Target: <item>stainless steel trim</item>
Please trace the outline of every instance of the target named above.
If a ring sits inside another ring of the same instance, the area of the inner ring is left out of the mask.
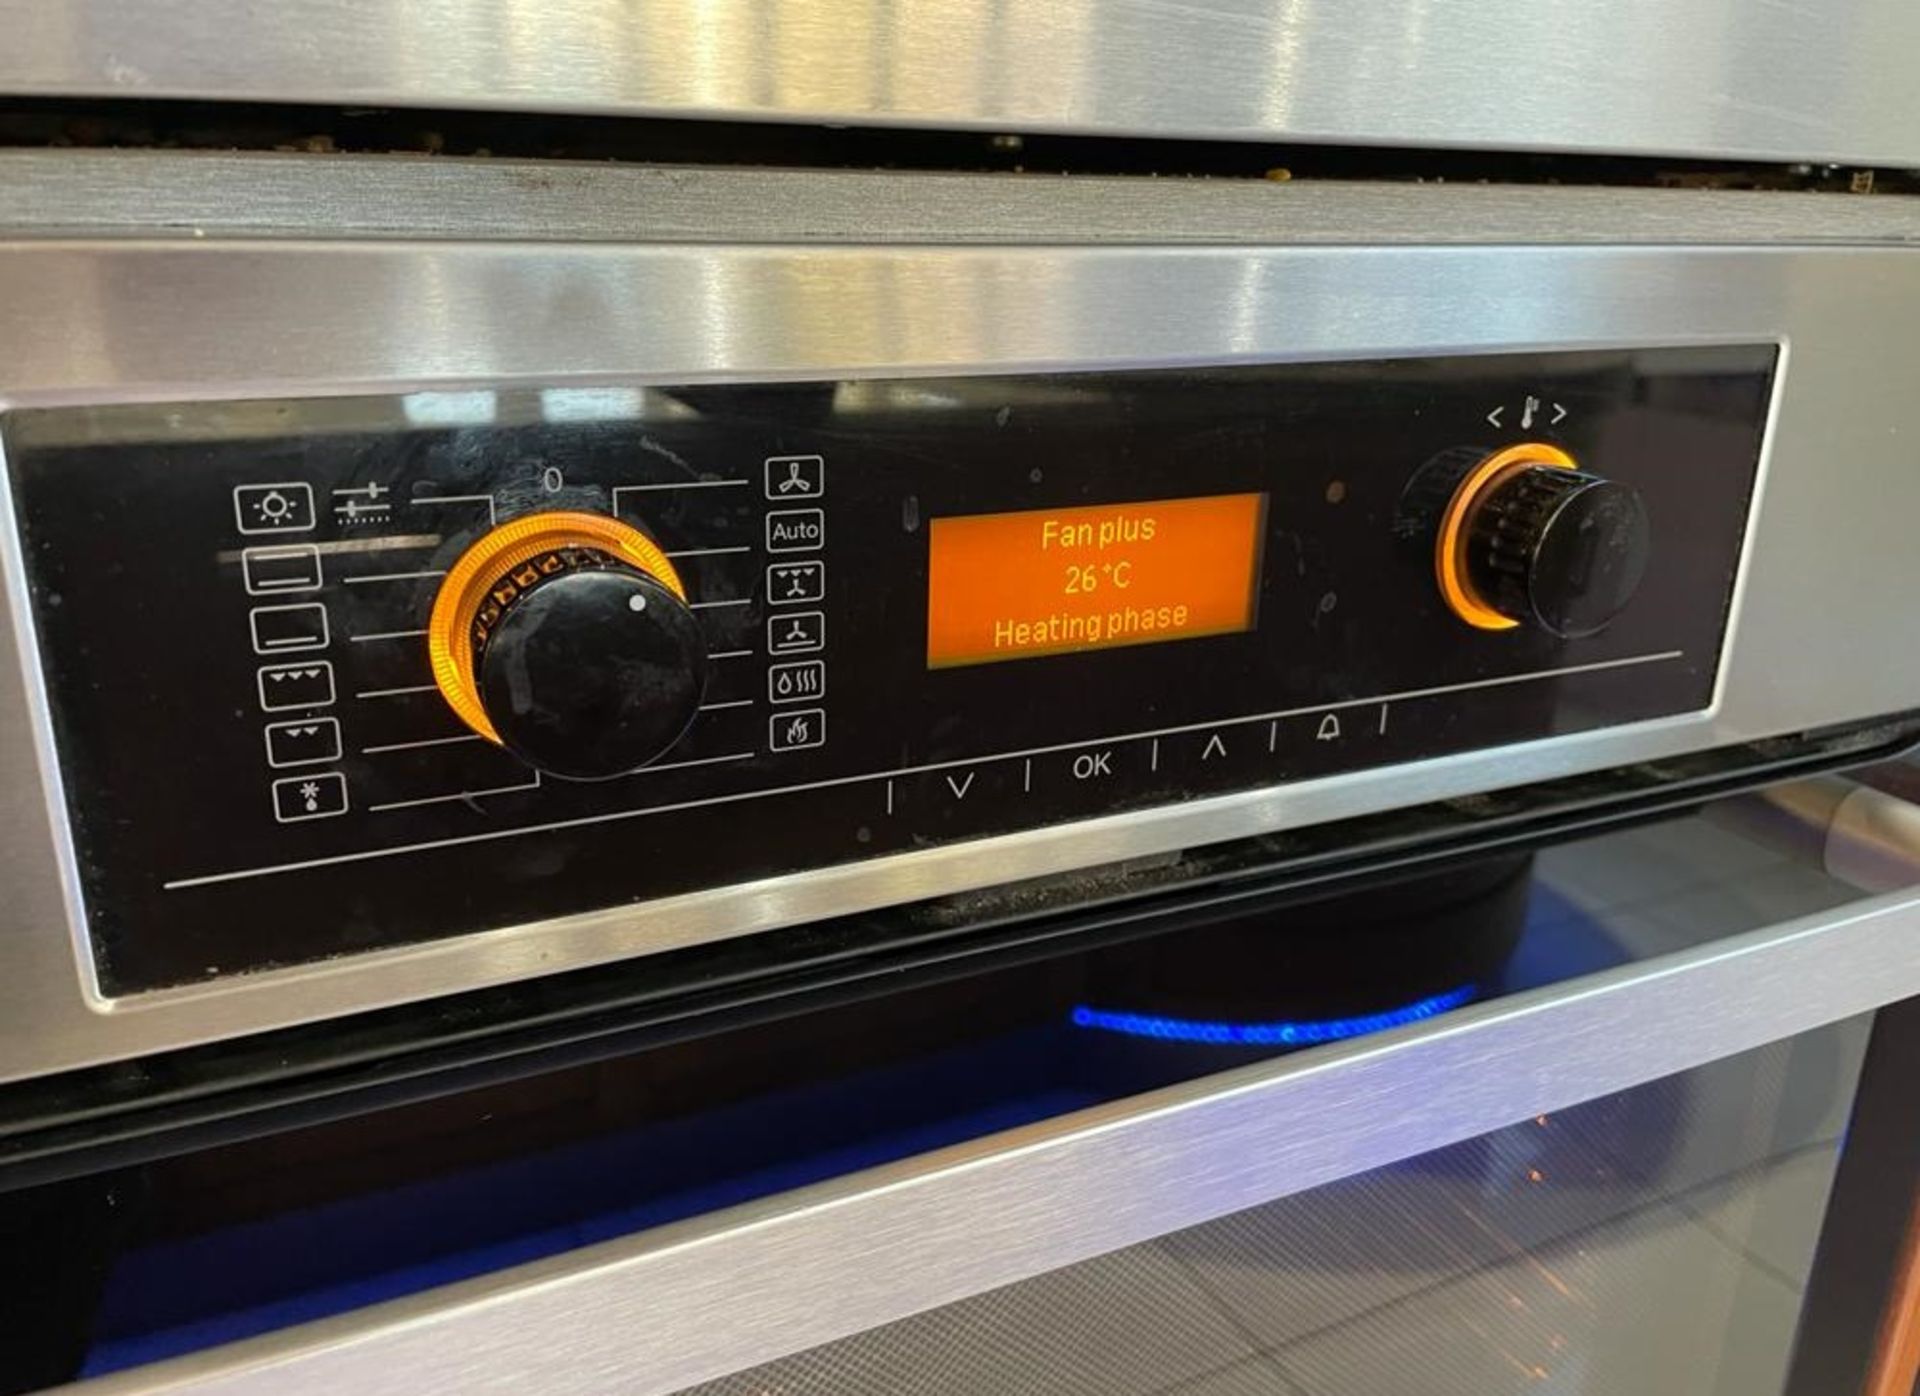
[[[0,679],[0,872],[13,927],[0,956],[0,1080],[251,1031],[875,906],[1887,713],[1920,705],[1920,650],[1880,642],[1910,625],[1910,519],[1920,515],[1920,478],[1899,428],[1913,409],[1909,328],[1920,321],[1920,258],[1895,249],[1491,247],[874,247],[224,241],[0,242],[0,405],[438,388],[953,372],[1779,339],[1791,342],[1719,703],[1698,715],[1090,821],[482,934],[355,959],[110,1003],[80,987],[91,971],[75,964],[60,822],[48,816],[53,767],[31,649],[0,633],[0,650],[23,658]],[[0,528],[0,557],[17,608],[21,575],[12,529]],[[1435,223],[1456,205],[1447,191],[1432,191]],[[1845,548],[1810,548],[1808,538],[1845,538]]]
[[[0,5],[0,91],[44,96],[180,97],[340,105],[473,108],[1350,144],[1584,151],[1920,165],[1920,102],[1907,63],[1920,48],[1920,16],[1906,0],[1837,0],[1798,6],[1703,0],[1655,5],[1544,6],[1519,0],[1436,6],[1421,0],[1316,7],[1255,0],[1170,5],[1154,0],[942,0],[826,6],[802,0],[739,0],[635,6],[615,0],[331,0],[292,9],[237,0],[158,6],[139,0],[5,0]]]
[[[1052,175],[966,175],[834,170],[752,170],[440,157],[138,151],[0,150],[0,185],[12,195],[0,208],[0,236],[273,237],[716,243],[994,244],[1086,242],[1110,246],[1202,243],[1373,244],[1572,243],[1619,245],[1822,243],[1884,245],[1920,241],[1920,198],[1682,189],[1195,179],[1170,180]]]
[[[1425,1024],[1209,1078],[330,1320],[84,1385],[86,1392],[258,1396],[411,1395],[537,1389],[551,1396],[664,1394],[958,1299],[1821,1026],[1920,991],[1920,901],[1910,891],[1466,1010]]]

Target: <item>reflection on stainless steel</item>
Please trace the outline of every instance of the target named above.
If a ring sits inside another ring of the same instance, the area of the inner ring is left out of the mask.
[[[1232,1047],[1308,1046],[1349,1039],[1425,1021],[1462,1006],[1479,995],[1477,985],[1465,984],[1457,988],[1388,1008],[1350,1016],[1260,1021],[1212,1020],[1076,1006],[1071,1019],[1075,1027],[1156,1041]]]
[[[1904,796],[1841,777],[1820,777],[1774,787],[1714,807],[1714,817],[1725,824],[1802,856],[1833,876],[1869,892],[1884,892],[1920,884],[1920,807]]]
[[[1739,0],[1693,0],[1681,6],[1543,6],[1522,0],[1450,5],[1404,0],[1358,5],[1309,0],[900,0],[821,5],[802,0],[685,0],[634,7],[617,0],[327,0],[293,10],[235,0],[207,0],[185,9],[124,0],[7,0],[0,4],[0,87],[15,93],[242,99],[378,106],[466,107],[1340,143],[1628,152],[1896,164],[1920,164],[1920,107],[1905,61],[1920,45],[1920,13],[1902,0],[1829,0],[1829,4],[1752,6]]]
[[[1789,340],[1769,454],[1717,706],[1711,713],[1127,814],[654,903],[550,921],[349,961],[104,1005],[83,994],[48,787],[51,758],[31,666],[0,687],[1,880],[12,890],[15,926],[0,984],[0,1079],[995,883],[1903,710],[1920,690],[1920,652],[1860,644],[1907,625],[1908,520],[1920,512],[1920,478],[1886,425],[1909,409],[1909,327],[1920,318],[1920,258],[1891,249],[1368,248],[692,247],[225,242],[0,243],[0,402],[17,404],[422,389],[590,387],[645,382],[1352,357],[1527,347]],[[1850,539],[1844,556],[1803,546],[1814,527]],[[7,564],[18,604],[18,556]]]

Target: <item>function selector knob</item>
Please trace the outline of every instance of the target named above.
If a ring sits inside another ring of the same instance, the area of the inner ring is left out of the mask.
[[[1578,469],[1574,460],[1559,448],[1532,442],[1481,458],[1465,471],[1443,513],[1436,543],[1436,569],[1441,590],[1451,610],[1477,629],[1504,630],[1528,623],[1564,639],[1598,633],[1627,606],[1642,580],[1650,557],[1651,531],[1644,504],[1633,488]]]
[[[588,512],[553,511],[521,517],[491,530],[468,548],[445,576],[427,630],[435,683],[467,727],[545,772],[574,779],[604,778],[642,767],[674,745],[692,723],[705,693],[708,665],[705,635],[687,603],[685,588],[670,561],[648,537],[617,519]]]

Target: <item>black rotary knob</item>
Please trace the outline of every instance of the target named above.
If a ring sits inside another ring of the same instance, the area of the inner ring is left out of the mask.
[[[437,683],[455,711],[473,730],[545,772],[576,779],[604,778],[642,767],[675,745],[691,725],[704,698],[708,674],[706,637],[670,564],[651,542],[623,523],[595,514],[553,513],[517,520],[482,537],[449,572],[429,626],[429,649]]]
[[[558,775],[584,779],[614,775],[642,766],[673,746],[692,723],[704,695],[707,673],[706,648],[698,622],[684,603],[657,578],[576,549],[568,567],[538,579],[506,605],[476,658],[479,695],[504,745],[531,764]]]
[[[1485,604],[1512,620],[1536,625],[1559,637],[1575,638],[1599,632],[1630,602],[1644,576],[1650,555],[1651,531],[1644,503],[1632,488],[1577,469],[1532,463],[1496,477],[1474,503],[1468,516],[1463,557],[1467,581]]]

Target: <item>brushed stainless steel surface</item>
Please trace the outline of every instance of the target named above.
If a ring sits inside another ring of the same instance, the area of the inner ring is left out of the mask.
[[[1047,1271],[1832,1023],[1920,991],[1920,898],[1904,892],[1470,1009],[1415,1027],[1241,1069],[357,1313],[110,1378],[84,1388],[102,1393],[187,1391],[222,1396],[405,1392],[407,1396],[535,1389],[564,1396],[665,1393]]]
[[[484,384],[710,380],[1211,362],[1779,338],[1790,347],[1716,707],[1701,714],[1099,819],[112,1003],[90,992],[90,964],[75,952],[68,850],[43,779],[54,769],[31,648],[17,646],[21,581],[12,528],[0,529],[13,611],[0,642],[21,659],[0,684],[0,877],[12,910],[0,971],[0,1080],[201,1041],[872,907],[1920,706],[1920,650],[1882,643],[1905,629],[1912,568],[1907,521],[1920,514],[1920,472],[1912,469],[1911,325],[1920,322],[1920,257],[1890,249],[1206,247],[1201,248],[690,246],[224,241],[0,242],[0,405],[232,397]]]
[[[678,1396],[967,1396],[1016,1392],[1066,1396],[1511,1396],[1548,1390],[1590,1396],[1778,1396],[1873,1016],[1864,1015],[1746,1052],[991,1290],[685,1389]],[[1245,1377],[1222,1386],[1192,1375],[1225,1369]]]
[[[141,151],[0,150],[0,185],[12,194],[0,207],[0,236],[116,235],[184,238],[290,236],[705,243],[1007,244],[1036,242],[1117,245],[1272,242],[1345,245],[1523,243],[1646,244],[1905,244],[1920,241],[1920,198],[1646,188],[1135,178],[719,168],[433,157]]]
[[[917,0],[821,5],[802,0],[681,0],[636,6],[617,0],[331,0],[294,7],[230,0],[156,6],[144,0],[0,0],[0,92],[53,96],[154,97],[496,109],[1339,143],[1706,155],[1740,158],[1920,165],[1920,99],[1908,63],[1920,46],[1920,12],[1906,0],[1853,0],[1757,5],[1741,0],[1651,0],[1572,6],[1513,0],[1388,0],[1341,5],[1254,0]]]

